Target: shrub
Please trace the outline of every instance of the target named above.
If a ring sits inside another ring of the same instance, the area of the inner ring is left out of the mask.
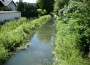
[[[2,6],[4,7],[0,7],[0,11],[11,11],[11,8],[6,6]]]
[[[44,15],[48,12],[44,9],[37,9],[38,15],[41,15],[39,16]]]
[[[90,19],[90,9],[87,3],[80,0],[81,1],[77,0],[79,1],[74,1],[70,0],[68,3],[68,5],[65,5],[61,10],[60,8],[58,15],[59,13],[59,18],[57,20],[57,31],[54,47],[54,51],[56,63],[55,65],[90,65],[90,59],[88,59],[90,55],[89,56],[90,52],[90,41],[89,43],[90,37],[90,21],[89,23]]]
[[[57,27],[57,32],[54,44],[54,52],[52,52],[56,55],[55,56],[56,65],[61,65],[59,64],[64,65],[89,65],[90,64],[89,59],[88,60],[85,56],[83,57],[84,52],[87,52],[85,50],[87,45],[86,40],[88,39],[84,36],[83,38],[83,35],[79,33],[81,28],[82,30],[83,28],[88,29],[78,24],[77,22],[79,22],[79,21],[78,17],[77,19],[71,18],[69,18],[68,23],[66,23],[62,20],[64,19],[59,18],[61,19],[57,21],[57,25],[56,29]],[[81,31],[82,33],[87,31]],[[87,36],[89,33],[88,31],[88,33]]]

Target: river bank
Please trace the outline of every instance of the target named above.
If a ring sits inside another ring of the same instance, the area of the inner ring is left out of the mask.
[[[55,61],[54,64],[57,65],[90,65],[90,58],[88,56],[89,52],[88,50],[89,46],[88,48],[89,45],[86,40],[88,38],[89,34],[90,27],[85,25],[85,23],[82,23],[81,25],[82,19],[78,17],[79,18],[75,18],[71,17],[73,18],[68,18],[68,20],[66,21],[62,20],[66,17],[57,17],[56,24],[57,22],[56,27],[56,29],[57,31],[54,43],[54,48],[53,53],[55,57]],[[85,22],[84,20],[83,22]]]
[[[0,54],[0,61],[3,61],[7,59],[11,52],[16,50],[16,48],[22,44],[23,40],[27,39],[29,33],[30,37],[31,37],[35,30],[47,22],[51,17],[50,15],[45,15],[47,16],[43,16],[39,18],[34,20],[30,20],[25,18],[22,18],[17,20],[13,20],[4,24],[0,26],[0,34],[1,32],[0,37],[0,51],[1,49]]]
[[[4,65],[52,65],[53,63],[53,54],[52,53],[53,49],[53,45],[55,33],[56,32],[55,29],[55,22],[53,18],[52,18],[49,20],[43,25],[38,29],[37,29],[31,39],[28,39],[27,45],[28,44],[30,44],[30,46],[27,46],[29,47],[24,50],[21,50],[17,52],[17,53],[13,55],[6,61]]]

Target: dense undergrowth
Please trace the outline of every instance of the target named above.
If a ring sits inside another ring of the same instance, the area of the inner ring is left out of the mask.
[[[84,58],[83,56],[84,52],[87,52],[83,50],[87,49],[83,46],[88,45],[85,43],[81,43],[81,42],[85,41],[80,39],[82,38],[81,34],[79,34],[77,30],[76,32],[73,28],[77,26],[78,28],[77,22],[76,24],[77,20],[75,19],[71,19],[73,18],[69,19],[68,23],[67,24],[63,22],[62,21],[61,19],[57,21],[57,31],[56,38],[54,44],[55,42],[54,47],[55,61],[56,59],[55,63],[56,61],[56,65],[90,65],[90,61],[89,63],[90,60],[88,58]],[[81,48],[82,47],[84,48]]]
[[[29,36],[27,35],[31,36],[38,27],[39,29],[39,27],[47,22],[47,20],[48,20],[52,17],[49,15],[45,15],[47,16],[43,16],[39,18],[34,20],[23,18],[17,19],[19,20],[14,20],[7,22],[4,24],[0,26],[0,61],[3,61],[9,56],[10,52],[15,51],[16,47],[18,47],[21,43],[22,45],[22,42]]]
[[[57,19],[57,24],[56,26],[57,32],[54,44],[54,52],[53,52],[55,55],[55,65],[90,65],[90,11],[89,4],[88,4],[86,0],[86,2],[84,1],[85,2],[81,1],[82,2],[78,1],[73,1],[71,0],[67,3],[69,4],[63,7],[63,8],[59,10],[59,15],[58,13],[59,17]]]

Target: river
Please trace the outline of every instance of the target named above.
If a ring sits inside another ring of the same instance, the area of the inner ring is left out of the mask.
[[[6,62],[4,65],[52,65],[53,61],[52,46],[53,48],[52,44],[53,46],[55,31],[55,21],[56,20],[52,19],[50,20],[40,28],[39,28],[33,36],[32,39],[31,38],[28,42],[29,45],[30,43],[30,45],[27,49],[19,51],[15,54],[10,57]]]

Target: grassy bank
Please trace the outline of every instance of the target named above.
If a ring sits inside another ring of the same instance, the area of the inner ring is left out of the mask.
[[[57,25],[56,29],[57,27],[57,32],[54,44],[54,52],[53,52],[55,56],[55,65],[90,65],[90,59],[85,56],[87,55],[84,56],[85,49],[84,45],[86,45],[86,43],[81,43],[85,40],[82,40],[80,39],[84,37],[79,33],[78,29],[81,29],[81,26],[83,29],[82,24],[80,27],[80,24],[79,26],[77,22],[80,21],[78,19],[74,19],[70,18],[68,21],[68,23],[66,23],[60,18],[58,19],[57,20]]]
[[[90,1],[71,0],[68,0],[67,6],[66,4],[61,10],[60,8],[58,15],[60,16],[57,19],[57,26],[56,24],[57,28],[56,26],[57,31],[54,47],[54,52],[53,52],[55,55],[55,65],[90,65],[90,14],[89,16],[90,12],[89,3],[86,3]]]
[[[33,32],[38,28],[47,22],[47,20],[48,20],[52,17],[49,15],[45,15],[47,16],[43,16],[39,18],[34,20],[30,20],[25,18],[21,18],[17,20],[13,20],[5,23],[6,24],[1,25],[0,30],[0,61],[2,61],[6,59],[9,55],[9,53],[15,50],[17,46],[18,47],[21,43],[22,45],[22,42],[29,36],[27,35],[32,36]]]

